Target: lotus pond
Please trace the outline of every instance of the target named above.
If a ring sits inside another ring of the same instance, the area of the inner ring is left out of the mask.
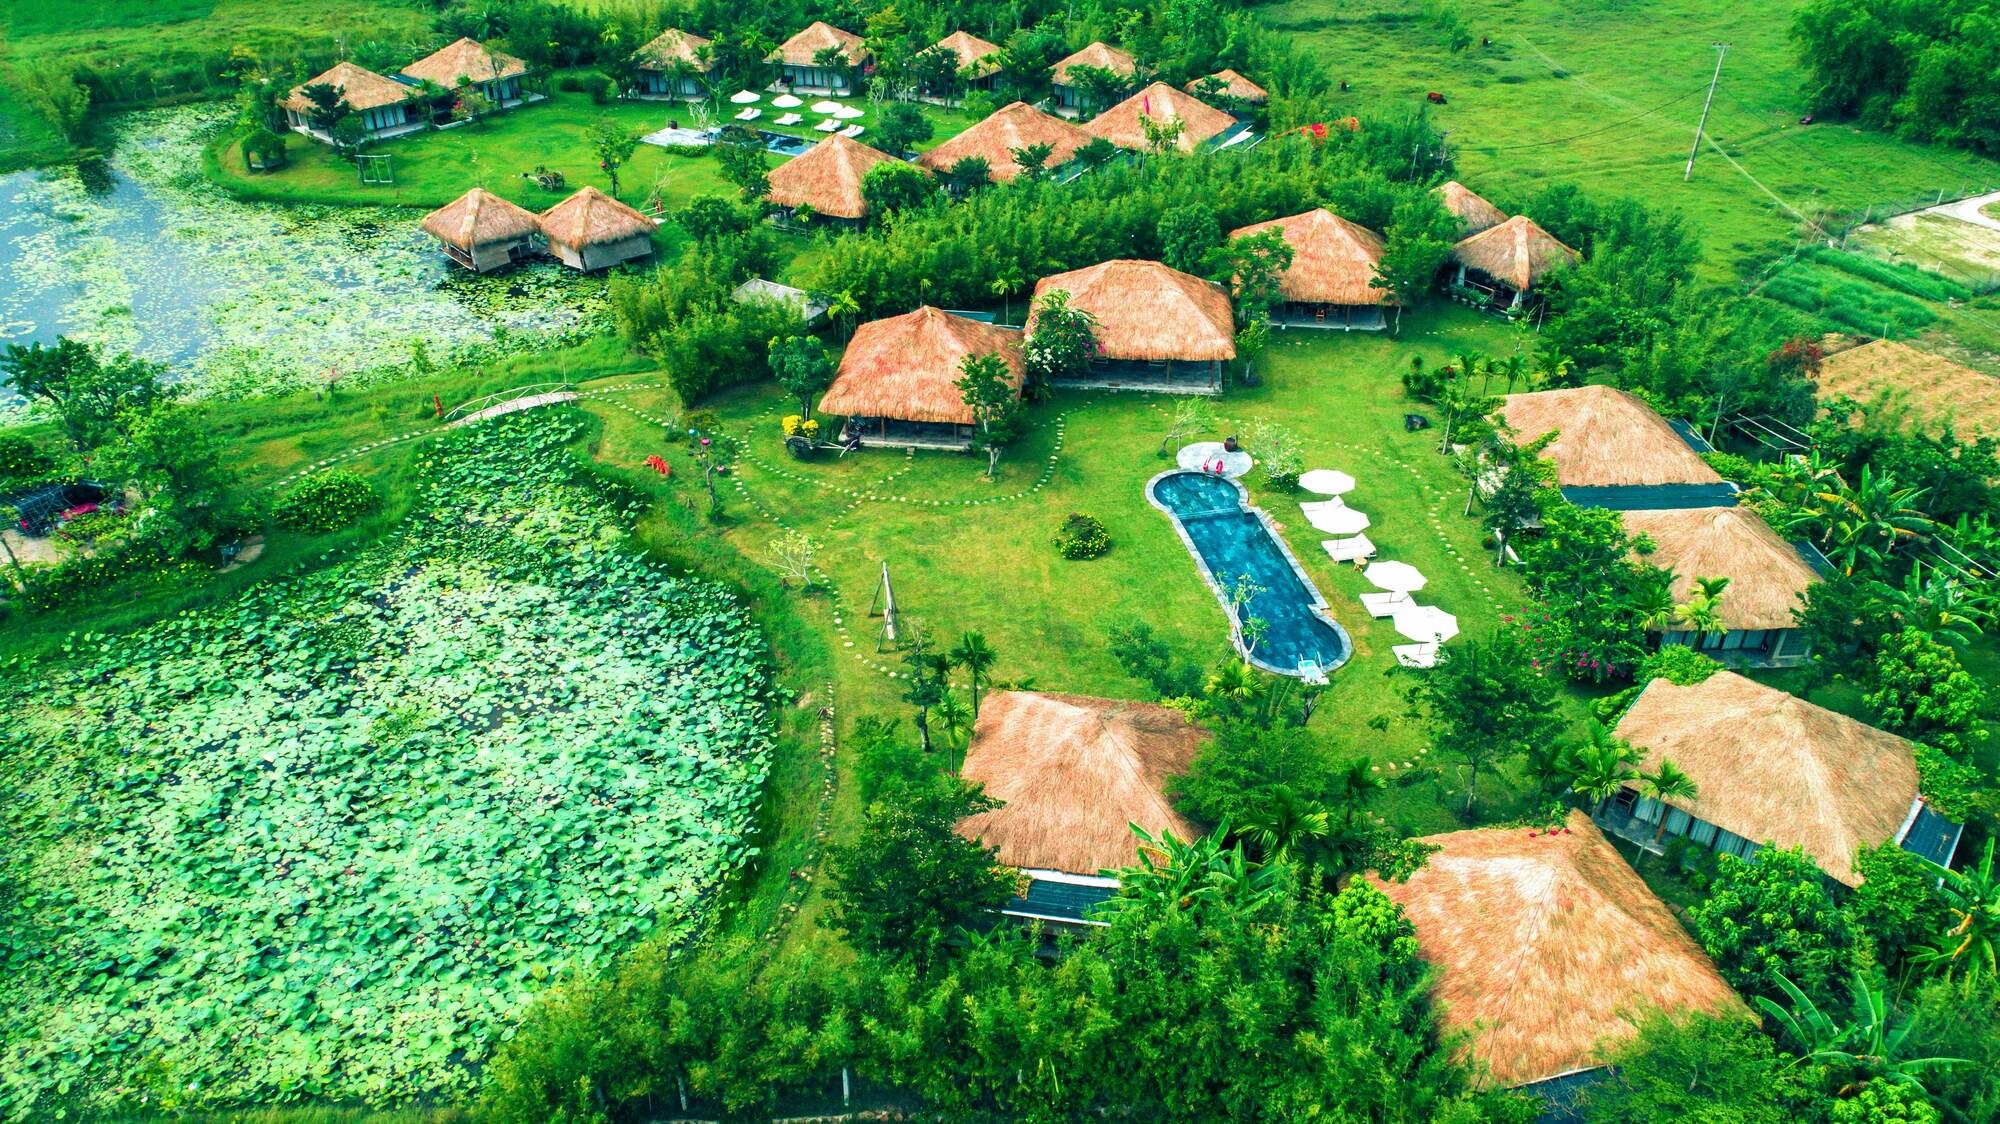
[[[620,548],[632,511],[573,477],[577,414],[544,410],[445,436],[424,466],[426,497],[396,536],[350,560],[265,585],[226,607],[183,614],[135,634],[79,636],[55,663],[0,668],[0,701],[9,729],[0,757],[0,1117],[46,1119],[66,1110],[356,1099],[379,1103],[463,1090],[525,1003],[557,977],[591,967],[647,932],[687,933],[702,922],[721,879],[755,852],[747,840],[769,761],[769,682],[762,642],[741,606],[719,586],[675,577]]]
[[[417,225],[422,213],[404,208],[284,206],[236,201],[201,175],[203,147],[229,119],[226,110],[210,105],[130,113],[106,123],[113,154],[102,171],[63,169],[0,178],[0,342],[52,341],[59,332],[168,363],[199,392],[233,394],[293,389],[334,369],[357,381],[406,363],[420,337],[434,358],[469,360],[594,334],[605,322],[606,283],[544,261],[493,279],[455,274]]]

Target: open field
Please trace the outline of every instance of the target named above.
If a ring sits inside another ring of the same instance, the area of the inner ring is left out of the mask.
[[[1793,3],[1743,4],[1720,0],[1463,0],[1451,5],[1470,36],[1464,51],[1450,51],[1444,31],[1416,7],[1379,0],[1288,0],[1257,9],[1266,24],[1300,38],[1351,91],[1350,105],[1357,111],[1419,106],[1428,90],[1445,94],[1449,104],[1431,110],[1459,156],[1461,179],[1505,207],[1553,181],[1679,207],[1702,228],[1711,280],[1747,272],[1795,247],[1805,217],[1874,207],[1876,214],[2000,185],[2000,165],[1952,150],[1914,145],[1836,122],[1801,127],[1800,77],[1785,35]],[[1716,57],[1710,43],[1731,43],[1708,126],[1716,147],[1705,147],[1690,183],[1681,177]]]

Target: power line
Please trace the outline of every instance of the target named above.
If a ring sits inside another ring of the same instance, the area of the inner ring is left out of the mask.
[[[1643,119],[1690,98],[1701,92],[1701,87],[1696,87],[1667,101],[1610,125],[1569,136],[1548,140],[1515,145],[1493,147],[1488,150],[1495,152],[1516,151],[1569,143],[1616,130]]]
[[[1713,45],[1718,52],[1718,57],[1698,124],[1696,134],[1689,153],[1684,173],[1684,182],[1690,180],[1710,111],[1729,44],[1717,42]]]

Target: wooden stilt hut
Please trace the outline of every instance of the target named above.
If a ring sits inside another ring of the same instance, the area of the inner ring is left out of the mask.
[[[976,418],[956,384],[963,375],[961,365],[968,355],[997,354],[1003,359],[1017,393],[1025,375],[1019,331],[952,314],[928,305],[912,312],[859,325],[843,356],[835,379],[819,403],[820,412],[847,418],[842,434],[862,445],[964,451],[974,446]]]
[[[1281,306],[1273,318],[1280,326],[1356,330],[1379,330],[1386,326],[1383,309],[1394,304],[1394,294],[1373,284],[1383,248],[1383,237],[1322,207],[1299,214],[1241,227],[1229,232],[1232,239],[1276,229],[1293,251],[1293,260],[1280,279]]]
[[[588,273],[651,254],[651,235],[658,225],[656,220],[588,185],[542,213],[539,223],[550,253],[568,266]]]
[[[530,96],[525,85],[531,69],[525,61],[467,37],[461,38],[404,68],[401,73],[410,80],[429,80],[448,90],[454,89],[462,78],[481,91],[497,109],[520,105]]]
[[[421,227],[439,241],[441,247],[452,260],[474,272],[485,273],[539,254],[540,219],[534,213],[480,188],[474,188],[445,206],[428,214]]]
[[[1580,262],[1581,255],[1525,216],[1516,216],[1499,225],[1463,239],[1452,248],[1452,256],[1457,265],[1455,282],[1461,291],[1473,293],[1494,307],[1517,308],[1549,272]]]
[[[1037,300],[1054,289],[1068,292],[1070,305],[1092,315],[1098,354],[1087,377],[1069,383],[1080,387],[1153,390],[1177,393],[1220,394],[1222,363],[1236,358],[1233,315],[1228,295],[1216,284],[1155,261],[1118,259],[1040,279],[1033,293]],[[1027,329],[1030,339],[1036,328],[1032,312]]]

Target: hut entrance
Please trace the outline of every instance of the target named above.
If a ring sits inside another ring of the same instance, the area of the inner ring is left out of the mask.
[[[1084,376],[1053,380],[1052,385],[1058,388],[1130,390],[1164,393],[1219,395],[1222,391],[1220,362],[1182,361],[1099,360],[1092,363]]]
[[[1357,330],[1378,331],[1386,328],[1386,319],[1382,306],[1359,306],[1287,301],[1274,311],[1273,324],[1282,328],[1308,328],[1349,331]]]
[[[909,421],[880,417],[849,417],[842,433],[843,439],[867,447],[917,448],[951,451],[967,451],[974,444],[972,427],[958,424]]]

